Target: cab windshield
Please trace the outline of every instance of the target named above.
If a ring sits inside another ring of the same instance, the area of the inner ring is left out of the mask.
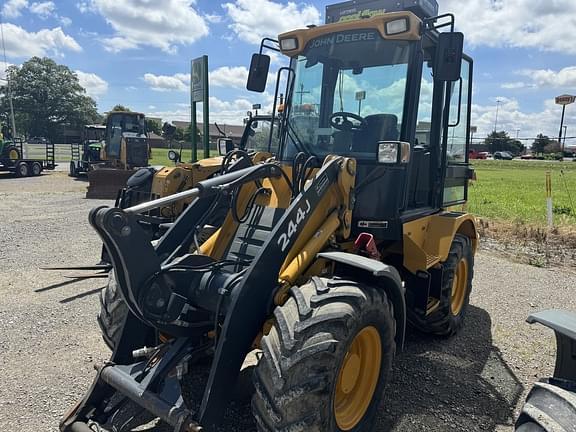
[[[310,41],[302,55],[294,59],[292,66],[295,71],[295,80],[287,127],[287,143],[284,156],[291,159],[297,152],[306,152],[321,158],[329,154],[349,155],[358,159],[375,160],[379,141],[399,141],[405,101],[409,60],[412,44],[406,41],[384,40],[376,30],[364,30],[326,35]]]

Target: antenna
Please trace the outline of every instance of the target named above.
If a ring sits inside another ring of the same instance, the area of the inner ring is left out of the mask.
[[[12,95],[11,84],[7,73],[6,74],[6,78],[8,90],[8,95],[10,108],[10,112],[12,133],[12,139],[16,139],[16,130],[15,119]],[[3,28],[4,30],[3,14],[0,13],[0,32],[2,44],[4,61],[5,72],[7,72],[7,61],[4,33]]]

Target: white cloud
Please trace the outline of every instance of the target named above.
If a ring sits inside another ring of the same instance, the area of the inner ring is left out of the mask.
[[[97,99],[98,97],[103,95],[107,93],[108,89],[108,83],[96,74],[92,73],[88,73],[77,70],[75,72],[78,77],[80,84],[85,88],[88,95]]]
[[[16,18],[20,16],[22,10],[28,8],[28,0],[9,0],[5,2],[5,3],[2,9],[2,14],[4,18]]]
[[[238,67],[229,67],[225,66],[214,70],[210,73],[210,86],[224,87],[245,88],[248,76],[248,69],[242,66]]]
[[[155,47],[169,53],[176,53],[178,44],[188,45],[207,35],[208,27],[205,21],[192,6],[195,2],[188,0],[166,0],[159,2],[136,0],[91,0],[91,3],[81,2],[78,6],[80,10],[85,12],[96,11],[101,14],[116,32],[113,37],[105,38],[103,42],[109,51],[115,52],[145,46]]]
[[[70,18],[63,16],[61,16],[60,19],[60,23],[65,27],[67,27],[71,25],[72,24],[72,20]]]
[[[210,123],[215,122],[232,125],[242,125],[247,111],[251,110],[253,103],[247,100],[242,98],[229,101],[225,101],[214,97],[210,97]],[[164,121],[172,122],[173,121],[190,121],[190,104],[175,104],[173,110],[153,110],[153,108],[148,108],[151,110],[145,114],[151,117],[160,117]],[[202,113],[200,109],[198,112],[198,121],[202,121]]]
[[[555,104],[554,99],[546,100],[542,110],[531,112],[526,112],[522,110],[519,103],[516,99],[510,98],[499,97],[500,102],[498,112],[498,123],[497,127],[498,131],[507,131],[511,137],[516,137],[516,130],[520,130],[519,135],[520,138],[530,138],[521,142],[529,148],[533,139],[537,134],[542,133],[551,137],[557,137],[559,132],[561,111],[561,107]],[[481,139],[494,130],[496,115],[496,100],[493,105],[472,105],[472,125],[478,126],[478,133],[474,136]],[[566,124],[576,124],[576,110],[567,110]]]
[[[30,12],[39,16],[40,18],[45,19],[53,15],[56,9],[55,5],[53,1],[46,1],[42,2],[36,2],[31,4],[29,8]]]
[[[517,72],[517,75],[523,76],[529,79],[530,82],[519,81],[515,82],[509,82],[501,84],[501,88],[510,90],[527,89],[557,89],[560,91],[572,91],[576,90],[576,66],[572,66],[556,71],[549,69],[526,69]]]
[[[222,17],[221,15],[213,14],[208,14],[203,17],[210,23],[212,23],[217,24],[222,22]]]
[[[82,49],[75,39],[70,36],[65,34],[62,29],[58,27],[51,29],[43,29],[36,32],[29,32],[21,27],[7,22],[4,27],[6,54],[11,57],[23,57],[53,55],[62,55],[62,51],[69,51],[80,52]]]
[[[553,1],[541,0],[478,0],[471,2],[463,2],[459,0],[444,0],[441,4],[441,12],[454,12],[456,16],[456,26],[465,33],[466,40],[473,46],[535,48],[542,50],[576,54],[576,47],[568,30],[576,28],[576,2],[572,0],[557,0]],[[567,35],[562,35],[562,31],[567,31]]]
[[[82,14],[83,13],[93,13],[97,12],[91,0],[87,0],[83,1],[79,1],[76,5],[76,6]]]
[[[157,75],[149,73],[146,73],[143,78],[145,82],[149,85],[152,90],[157,91],[179,91],[184,92],[188,91],[189,87],[187,83],[190,81],[189,75],[183,74],[177,74],[170,76]]]
[[[527,83],[523,82],[508,82],[510,83],[505,83],[501,84],[501,88],[506,89],[512,90],[517,89],[523,89],[529,87],[529,85]]]
[[[520,74],[530,78],[534,83],[537,86],[541,88],[556,88],[570,90],[576,89],[576,66],[567,67],[558,71],[554,71],[549,69],[543,70],[525,70],[520,72]]]
[[[264,37],[275,37],[282,32],[304,27],[309,24],[319,24],[321,15],[317,8],[308,4],[297,4],[291,1],[285,4],[267,0],[236,0],[232,3],[227,3],[223,5],[232,23],[229,27],[241,39],[250,43],[259,44]]]

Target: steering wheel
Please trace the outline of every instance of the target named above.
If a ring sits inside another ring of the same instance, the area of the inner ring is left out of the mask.
[[[368,124],[364,118],[359,115],[353,113],[347,112],[336,112],[331,115],[329,120],[332,127],[338,130],[343,131],[357,131],[362,129],[368,126]],[[350,119],[354,120],[358,123],[353,123]]]

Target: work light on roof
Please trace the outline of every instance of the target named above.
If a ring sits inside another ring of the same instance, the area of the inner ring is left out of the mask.
[[[409,23],[407,19],[406,18],[402,18],[402,19],[393,20],[386,23],[386,34],[389,35],[394,35],[404,33],[408,31],[409,27]]]
[[[287,39],[280,40],[280,46],[282,51],[290,51],[294,50],[298,48],[298,40],[295,38],[285,38]]]

